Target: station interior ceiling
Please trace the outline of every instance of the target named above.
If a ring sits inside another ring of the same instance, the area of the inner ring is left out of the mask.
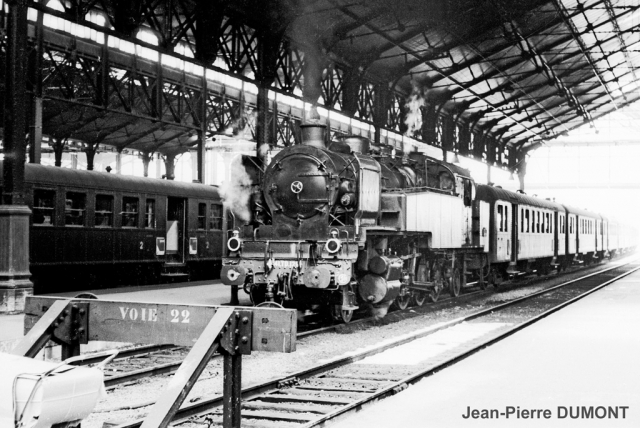
[[[309,3],[291,28],[296,38],[296,29],[312,28],[329,48],[330,53],[365,66],[369,72],[388,80],[408,94],[417,87],[427,99],[445,103],[445,108],[458,109],[464,118],[480,117],[479,123],[497,130],[507,140],[516,145],[524,141],[547,141],[566,134],[571,130],[584,125],[595,127],[594,121],[610,112],[618,111],[638,100],[640,95],[637,68],[640,64],[640,4],[632,1],[599,0],[507,1],[449,0],[433,1],[410,0],[401,2],[390,0],[359,2],[345,0],[322,0]]]
[[[504,143],[500,149],[525,151],[564,140],[572,130],[586,128],[598,130],[599,119],[609,117],[609,113],[620,113],[635,120],[640,114],[630,108],[640,97],[639,71],[640,61],[640,3],[634,0],[406,0],[281,0],[274,2],[259,0],[210,0],[176,0],[119,2],[115,1],[52,0],[48,3],[30,1],[30,7],[67,19],[71,16],[81,17],[78,22],[88,22],[91,13],[103,13],[112,33],[133,38],[131,29],[122,23],[137,20],[133,25],[149,25],[152,31],[168,33],[160,37],[160,47],[176,49],[176,44],[166,47],[168,34],[175,40],[197,43],[201,22],[222,25],[230,20],[256,30],[241,37],[219,36],[217,51],[230,51],[242,37],[253,37],[258,34],[276,35],[304,52],[304,63],[293,73],[303,88],[302,97],[317,97],[306,80],[314,78],[313,67],[323,73],[334,67],[340,67],[369,82],[385,86],[407,101],[417,100],[419,106],[431,105]],[[164,121],[143,120],[131,115],[131,105],[127,116],[108,110],[91,110],[80,98],[60,100],[61,96],[48,98],[44,106],[42,126],[48,138],[55,139],[57,130],[73,129],[78,140],[111,144],[118,150],[131,148],[145,152],[168,153],[187,150],[196,143],[193,129]],[[252,52],[245,52],[236,64],[225,64],[228,70],[249,79],[256,78],[255,66],[250,58]],[[198,21],[197,13],[204,2],[225,17]],[[83,72],[95,73],[83,85],[98,84],[99,53],[94,66],[83,60]],[[57,35],[49,42],[69,45],[75,43]],[[73,46],[59,54],[74,57]],[[253,50],[257,46],[250,41],[241,50]],[[635,140],[635,130],[626,134],[628,139]],[[186,97],[183,109],[193,108]],[[178,123],[180,112],[170,111]],[[118,14],[126,16],[117,23]]]

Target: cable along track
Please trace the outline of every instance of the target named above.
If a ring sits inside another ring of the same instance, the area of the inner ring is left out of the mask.
[[[616,266],[594,273],[500,304],[473,313],[467,316],[441,323],[368,347],[338,357],[292,375],[243,389],[242,427],[315,427],[355,410],[362,406],[398,392],[415,382],[455,363],[492,344],[497,342],[603,287],[640,269],[637,259],[627,264]],[[176,416],[174,424],[184,428],[222,426],[222,396],[213,398],[183,407]],[[129,428],[140,427],[140,421],[118,425],[113,428]]]

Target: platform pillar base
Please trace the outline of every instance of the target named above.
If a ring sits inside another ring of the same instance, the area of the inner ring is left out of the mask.
[[[26,297],[33,295],[33,287],[28,288],[0,289],[0,314],[5,314],[20,313],[24,311],[25,301]]]
[[[0,205],[0,313],[15,313],[23,311],[26,296],[33,294],[33,284],[29,279],[31,275],[29,269],[29,218],[31,211],[27,206],[15,205]]]

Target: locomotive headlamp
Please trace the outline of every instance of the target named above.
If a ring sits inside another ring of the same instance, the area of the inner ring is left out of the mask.
[[[340,200],[340,204],[345,207],[350,207],[355,205],[355,194],[351,193],[346,193],[341,196]]]
[[[239,236],[239,231],[235,230],[233,232],[233,236],[228,240],[227,244],[227,248],[232,252],[237,252],[241,248],[241,244],[242,242]]]
[[[325,247],[326,251],[331,254],[337,253],[340,249],[342,244],[340,240],[336,238],[331,238],[326,242]]]

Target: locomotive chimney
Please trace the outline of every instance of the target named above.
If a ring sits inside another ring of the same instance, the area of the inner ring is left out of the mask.
[[[300,125],[301,131],[301,136],[302,144],[311,146],[322,149],[326,149],[325,132],[326,134],[326,126],[324,125],[309,123]]]

